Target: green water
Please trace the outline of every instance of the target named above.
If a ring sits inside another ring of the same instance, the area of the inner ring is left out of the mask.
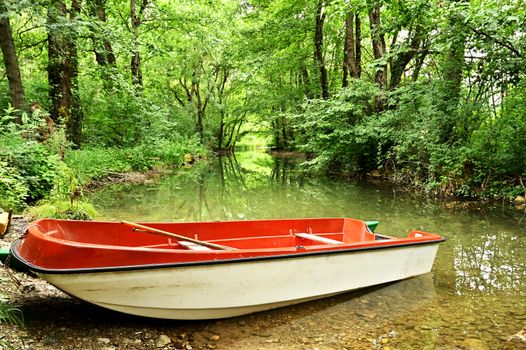
[[[401,349],[422,348],[453,348],[469,338],[482,340],[493,349],[526,349],[526,342],[508,338],[526,326],[526,218],[516,210],[499,206],[477,210],[447,209],[435,201],[397,192],[388,186],[311,176],[297,169],[297,160],[273,157],[259,152],[244,152],[230,158],[214,159],[148,184],[116,184],[93,193],[90,199],[96,204],[102,219],[146,221],[194,221],[308,217],[350,217],[381,221],[378,232],[398,236],[406,235],[412,228],[441,234],[448,239],[440,248],[431,274],[400,282],[310,303],[251,316],[255,325],[268,317],[285,321],[276,323],[273,329],[281,344],[303,344],[307,348],[317,345],[353,348]],[[311,337],[310,323],[322,326],[324,336],[320,342]],[[298,338],[287,334],[291,327],[298,327]],[[341,329],[356,329],[355,334],[341,333]],[[233,346],[243,346],[242,340]]]

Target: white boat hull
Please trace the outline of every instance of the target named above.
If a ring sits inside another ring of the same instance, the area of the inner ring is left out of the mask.
[[[365,287],[398,280],[430,272],[438,247],[438,243],[397,247],[299,256],[294,257],[215,263],[147,269],[81,273],[51,273],[35,272],[41,277],[67,293],[86,301],[106,308],[134,315],[168,319],[210,319],[231,317],[293,304]]]

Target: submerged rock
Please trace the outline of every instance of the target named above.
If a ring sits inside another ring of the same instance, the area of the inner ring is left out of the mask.
[[[161,334],[157,340],[156,345],[157,348],[161,348],[166,346],[170,344],[172,342],[170,338],[167,336],[163,334]]]
[[[526,325],[525,325],[522,330],[511,336],[506,339],[507,341],[518,340],[524,342],[526,342]]]
[[[108,338],[97,338],[97,342],[104,344],[108,344],[112,341]]]
[[[364,310],[360,310],[356,311],[356,313],[359,317],[360,316],[372,319],[373,317],[374,319],[377,315],[376,313],[370,310],[366,309]]]
[[[470,338],[466,338],[460,345],[462,349],[467,350],[490,350],[490,348],[488,344],[484,341],[478,339]]]
[[[222,338],[218,335],[216,334],[214,335],[212,335],[209,339],[212,341],[218,341]]]

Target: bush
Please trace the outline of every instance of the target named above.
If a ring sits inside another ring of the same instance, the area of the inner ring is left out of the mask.
[[[512,197],[525,191],[520,177],[526,176],[526,120],[523,115],[526,108],[526,82],[509,91],[498,114],[493,115],[486,101],[475,103],[463,100],[457,105],[445,110],[440,99],[441,82],[424,81],[405,85],[390,93],[386,110],[380,113],[373,112],[374,100],[378,92],[376,86],[355,80],[351,86],[328,100],[313,100],[306,103],[301,114],[294,116],[297,144],[297,148],[310,154],[312,159],[305,164],[322,171],[361,175],[377,167],[393,180],[430,192],[469,197]]]
[[[169,164],[182,165],[184,158],[184,154],[190,153],[197,157],[206,154],[206,149],[199,142],[196,138],[187,139],[182,137],[171,141],[165,140],[158,140],[149,144],[144,144],[136,147],[120,149],[114,148],[95,148],[79,150],[71,150],[67,152],[64,160],[68,167],[72,169],[78,179],[80,185],[84,185],[92,180],[100,179],[113,173],[117,173],[133,171],[145,171],[151,169],[160,164]]]
[[[58,164],[58,158],[54,155],[43,145],[31,140],[25,140],[18,136],[10,137],[4,136],[0,138],[0,161],[5,169],[0,171],[9,172],[6,177],[2,177],[2,182],[6,189],[5,193],[11,197],[12,205],[16,208],[20,208],[23,201],[30,202],[35,201],[45,197],[52,190]]]
[[[36,216],[47,216],[67,218],[87,218],[95,214],[91,207],[74,202],[82,196],[82,187],[91,181],[101,179],[113,173],[120,173],[132,171],[145,171],[161,164],[172,164],[181,165],[184,161],[184,155],[190,153],[197,157],[204,155],[206,151],[197,138],[189,138],[171,135],[170,139],[165,139],[153,134],[148,134],[148,141],[135,147],[119,148],[91,148],[79,150],[68,150],[64,132],[61,128],[56,128],[53,133],[41,141],[42,119],[37,112],[30,115],[22,114],[22,125],[14,123],[14,109],[8,108],[0,119],[0,206],[6,209],[21,210],[28,204],[39,201],[38,207],[31,212]],[[61,160],[63,154],[65,161]]]
[[[130,164],[126,161],[125,150],[110,148],[106,149],[102,148],[91,148],[93,149],[71,150],[67,151],[64,160],[68,167],[74,171],[75,175],[78,180],[80,185],[85,185],[90,181],[96,179],[100,179],[108,175],[113,172],[126,172],[131,170]]]
[[[25,205],[25,201],[29,194],[29,189],[23,177],[19,174],[17,169],[9,166],[7,162],[0,160],[0,208],[3,208],[7,210],[12,209],[16,211],[22,209]]]
[[[526,176],[526,119],[523,114],[526,109],[526,82],[522,82],[519,86],[510,91],[502,104],[501,113],[495,117],[487,118],[481,126],[471,135],[469,152],[472,163],[472,186],[484,191],[488,190],[490,196],[504,196],[512,198],[525,192],[522,184],[517,179]]]
[[[314,157],[306,164],[317,170],[329,172],[344,172],[357,173],[368,169],[375,161],[373,152],[375,148],[368,135],[364,134],[364,130],[355,126],[363,122],[365,118],[371,115],[375,97],[379,91],[374,85],[361,81],[353,81],[350,87],[342,91],[329,100],[310,100],[303,107],[303,113],[292,117],[297,137],[297,146],[300,150],[310,154]]]

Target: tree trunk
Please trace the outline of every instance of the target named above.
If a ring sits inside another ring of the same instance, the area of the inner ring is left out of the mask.
[[[132,81],[137,91],[142,90],[143,83],[142,79],[141,62],[140,54],[138,50],[138,36],[137,32],[138,28],[141,23],[141,20],[137,11],[136,0],[130,0],[130,9],[131,29],[133,40],[133,45],[134,47],[132,51],[131,65]],[[143,1],[139,10],[139,13],[143,11],[146,5],[147,1]]]
[[[326,67],[324,62],[323,51],[323,30],[325,18],[326,17],[325,10],[325,4],[324,0],[319,0],[317,10],[316,16],[315,37],[315,56],[319,67],[320,73],[320,81],[323,100],[329,98],[328,83],[328,75]]]
[[[223,148],[224,132],[225,134],[224,112],[222,111],[220,111],[220,123],[218,133],[217,149],[220,150],[224,149]]]
[[[191,93],[196,97],[195,101],[195,105],[197,112],[196,127],[196,131],[199,135],[201,144],[205,143],[204,142],[204,125],[203,123],[205,118],[208,101],[208,96],[204,98],[204,102],[201,96],[200,83],[198,82],[193,82],[192,84]]]
[[[465,136],[455,132],[455,126],[459,124],[457,109],[460,101],[461,88],[465,63],[465,51],[466,33],[463,21],[463,17],[459,14],[452,14],[449,19],[449,29],[450,45],[446,52],[442,66],[443,83],[442,86],[442,95],[437,103],[439,109],[444,113],[445,119],[440,122],[440,127],[439,138],[441,143],[452,143]],[[466,0],[459,0],[462,2],[468,1]]]
[[[110,41],[102,34],[96,29],[93,37],[95,58],[97,62],[100,66],[116,66],[116,58],[113,52],[112,46]],[[104,26],[106,22],[105,0],[90,0],[90,4],[89,8],[91,16],[96,17]]]
[[[311,88],[309,73],[307,67],[304,65],[302,65],[301,70],[301,75],[304,88],[304,93],[307,98],[307,99],[311,99],[314,97]]]
[[[76,43],[77,35],[75,31],[68,26],[64,26],[65,23],[74,21],[80,14],[80,2],[77,0],[72,0],[69,20],[67,17],[67,9],[65,3],[61,0],[53,0],[48,8],[48,67],[49,95],[51,102],[51,117],[56,124],[63,123],[66,125],[66,134],[68,141],[72,142],[75,148],[80,148],[82,141],[82,132],[83,114],[78,93],[78,60]]]
[[[345,28],[344,51],[343,59],[342,82],[342,87],[344,88],[348,86],[348,76],[351,70],[352,61],[353,61],[355,57],[354,50],[354,17],[352,13],[353,12],[349,12],[346,18],[345,23]]]
[[[355,53],[356,57],[355,59],[356,63],[356,67],[355,78],[360,78],[361,76],[361,22],[358,12],[355,16]]]
[[[142,75],[141,64],[140,54],[137,50],[132,53],[131,65],[132,79],[133,84],[137,87],[138,90],[142,90],[143,83],[142,79]]]
[[[203,109],[199,109],[197,112],[196,130],[199,135],[201,145],[204,141],[204,131],[203,122],[205,115],[205,110]]]
[[[66,57],[67,67],[69,67],[69,71],[71,91],[71,114],[66,124],[66,130],[69,140],[74,143],[75,148],[80,148],[82,143],[82,136],[83,114],[78,88],[78,64],[77,35],[74,29],[72,30],[68,43],[69,51]],[[72,0],[71,4],[70,21],[75,22],[80,16],[81,9],[80,0]]]
[[[69,104],[70,100],[70,90],[68,82],[65,79],[66,64],[65,59],[66,53],[64,29],[59,24],[65,22],[66,14],[66,6],[64,2],[59,0],[52,0],[48,8],[48,68],[49,96],[51,104],[50,116],[57,125],[62,123],[67,119],[71,109]]]
[[[359,78],[361,73],[359,63],[357,59],[359,56],[356,49],[361,49],[360,43],[356,41],[360,38],[355,35],[360,33],[359,24],[359,17],[351,12],[349,12],[346,18],[345,25],[344,57],[342,87],[348,87],[348,76],[355,78]],[[356,31],[354,30],[356,20]]]
[[[17,122],[21,124],[21,120],[19,116],[21,111],[25,110],[25,98],[19,66],[14,44],[7,8],[3,0],[0,0],[0,38],[1,36],[0,44],[3,56],[12,102],[13,107],[18,110],[17,115]]]
[[[416,58],[414,68],[411,77],[412,81],[415,82],[418,80],[422,66],[423,66],[425,59],[428,53],[428,49],[424,49]]]
[[[442,71],[445,83],[445,95],[449,100],[449,105],[457,105],[460,99],[460,93],[463,74],[463,70],[465,63],[465,41],[466,37],[461,19],[451,19],[452,40],[449,48],[447,51]]]
[[[288,149],[289,145],[288,125],[286,116],[282,114],[281,118],[281,122],[282,130],[281,128],[283,144],[283,149]]]
[[[173,90],[176,99],[182,107],[187,108],[191,106],[195,114],[195,122],[196,132],[199,136],[202,144],[204,141],[204,120],[206,115],[206,111],[210,96],[206,95],[204,99],[201,97],[200,82],[196,80],[188,84],[185,78],[180,78],[179,83],[185,94],[186,98],[179,95],[176,89]],[[195,70],[191,80],[197,79]]]
[[[409,33],[409,38],[407,39],[409,42],[408,49],[401,52],[397,52],[394,56],[390,61],[390,76],[389,89],[394,90],[400,83],[403,75],[405,71],[406,67],[409,63],[415,56],[418,52],[420,48],[422,40],[422,29],[420,25],[417,25],[414,33]],[[392,48],[389,52],[395,52],[397,48]]]
[[[381,60],[385,56],[386,52],[386,45],[384,35],[382,32],[381,20],[380,5],[376,5],[369,10],[369,18],[370,22],[371,36],[373,51],[373,55],[375,60]],[[375,76],[375,81],[381,89],[386,89],[387,85],[387,68],[385,63],[380,63],[382,64],[377,65]]]
[[[216,69],[216,81],[220,76],[221,78],[218,85],[216,85],[217,95],[217,100],[219,107],[220,111],[220,124],[218,134],[218,149],[221,150],[223,146],[225,127],[225,118],[228,114],[226,110],[225,101],[225,90],[227,81],[230,74],[228,68],[223,68],[219,65]]]

